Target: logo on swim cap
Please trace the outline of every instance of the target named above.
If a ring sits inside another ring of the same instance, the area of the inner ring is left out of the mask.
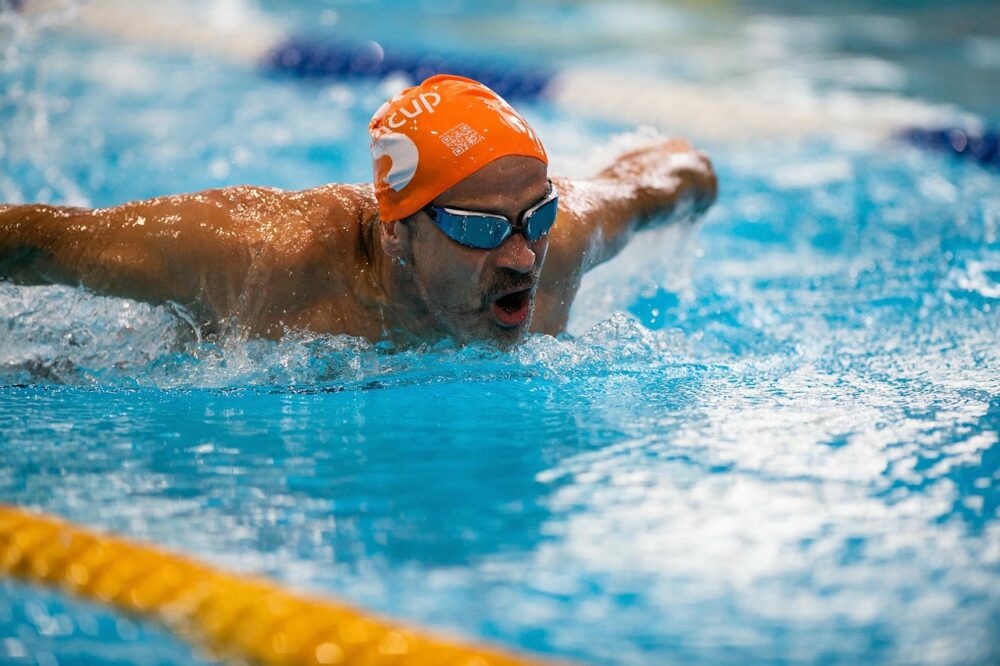
[[[459,156],[474,145],[486,139],[465,123],[460,123],[440,136],[441,141],[450,149],[455,156]]]
[[[391,166],[384,178],[385,183],[394,191],[399,192],[408,185],[416,173],[419,157],[417,146],[408,136],[400,133],[390,133],[381,137],[373,143],[371,150],[372,160],[377,161],[380,157],[388,156],[391,161]]]

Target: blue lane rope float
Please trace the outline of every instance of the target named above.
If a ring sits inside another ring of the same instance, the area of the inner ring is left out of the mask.
[[[974,132],[959,128],[938,128],[934,129],[910,128],[901,132],[901,138],[914,145],[927,149],[947,153],[959,158],[967,159],[986,166],[1000,167],[1000,134],[996,131]]]
[[[306,79],[382,79],[391,76],[404,76],[413,81],[421,81],[435,74],[448,73],[475,79],[507,99],[532,100],[545,96],[546,89],[554,78],[554,72],[539,70],[529,72],[456,61],[434,55],[420,55],[386,51],[382,45],[375,42],[348,45],[308,38],[292,38],[272,48],[262,59],[263,69]]]

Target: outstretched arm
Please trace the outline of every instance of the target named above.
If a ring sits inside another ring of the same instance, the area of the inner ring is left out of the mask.
[[[190,308],[203,320],[237,313],[244,290],[260,256],[277,257],[297,255],[295,245],[310,235],[297,233],[296,226],[308,225],[308,199],[270,189],[241,187],[160,198],[103,209],[66,208],[42,205],[0,206],[0,278],[23,284],[60,283],[85,286],[99,293],[128,297],[152,303],[175,301]],[[278,268],[281,261],[275,258],[269,268]]]
[[[635,232],[652,226],[697,220],[711,205],[717,195],[717,180],[709,158],[682,140],[673,139],[627,153],[591,180],[558,180],[562,215],[553,232],[554,236],[549,259],[581,262],[578,270],[584,272],[612,258],[624,247]]]

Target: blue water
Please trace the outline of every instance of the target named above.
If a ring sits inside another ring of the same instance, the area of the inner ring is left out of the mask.
[[[173,312],[63,287],[0,289],[0,499],[170,547],[233,570],[268,574],[298,589],[345,598],[375,612],[435,630],[592,664],[737,663],[997,663],[1000,654],[1000,174],[888,141],[707,140],[723,186],[718,204],[700,229],[649,232],[584,284],[565,338],[533,337],[512,353],[443,344],[401,352],[346,338],[299,335],[277,342],[226,338],[206,344]],[[386,92],[377,84],[300,84],[202,56],[179,55],[21,27],[0,72],[0,199],[94,205],[241,182],[293,187],[368,178],[366,120]],[[640,18],[609,22],[606,7],[515,5],[526,16],[566,17],[593,44],[564,37],[520,56],[603,59],[712,81],[719,73],[695,65],[722,53],[762,68],[779,58],[742,33],[729,33],[738,16],[648,4]],[[0,662],[192,664],[192,649],[157,628],[52,592],[0,581]],[[554,155],[553,171],[586,176],[621,148],[650,134],[537,104],[523,107]],[[908,94],[947,95],[941,88],[919,88],[929,71],[865,45],[829,38],[795,61],[793,75],[819,88],[833,84],[820,65],[861,50],[904,78],[852,84]],[[797,50],[803,29],[842,24],[774,13],[760,19],[777,45]],[[649,45],[630,47],[634,34],[653,29],[687,35],[687,59],[678,65]],[[353,32],[378,5],[348,4],[326,22]],[[969,77],[994,77],[983,48],[941,54],[941,63],[968,56]],[[923,4],[880,18],[920,39]],[[505,9],[486,4],[476,16],[501,32]],[[378,36],[404,39],[406,9]],[[265,8],[294,23],[299,15],[270,2]],[[479,55],[503,49],[486,39]]]

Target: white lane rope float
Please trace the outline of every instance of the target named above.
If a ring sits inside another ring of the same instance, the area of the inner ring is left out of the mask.
[[[74,7],[75,18],[66,27],[126,41],[189,52],[207,53],[266,71],[309,80],[378,80],[392,77],[414,83],[436,73],[453,73],[477,79],[508,99],[546,102],[570,112],[623,123],[647,125],[710,140],[848,135],[897,138],[989,166],[1000,166],[997,132],[950,108],[895,96],[830,93],[817,97],[760,94],[728,87],[673,81],[654,76],[599,69],[516,69],[427,54],[401,52],[373,41],[346,43],[289,33],[275,21],[238,2],[213,4],[208,10],[192,5],[164,5],[126,0],[90,0]],[[43,12],[54,4],[65,8],[66,0],[5,0],[24,14]]]

